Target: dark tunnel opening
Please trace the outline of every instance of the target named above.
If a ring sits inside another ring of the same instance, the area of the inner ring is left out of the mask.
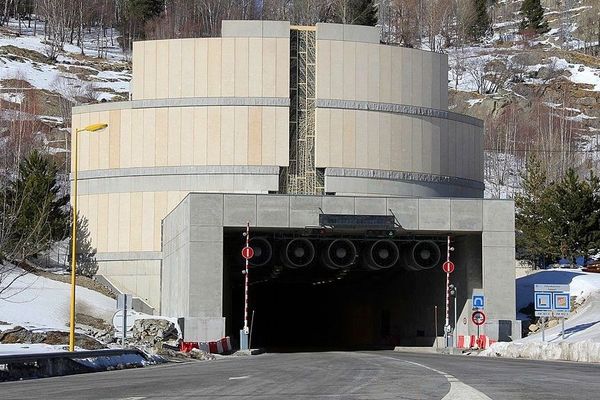
[[[273,351],[346,350],[388,348],[398,345],[407,346],[429,346],[433,344],[437,319],[437,335],[443,335],[445,278],[440,266],[446,252],[445,237],[404,235],[391,237],[368,236],[365,232],[347,234],[339,233],[326,237],[306,235],[303,231],[279,231],[262,229],[251,232],[251,245],[255,250],[254,264],[249,268],[249,325],[251,329],[251,347]],[[224,238],[224,311],[227,335],[237,339],[244,322],[244,262],[240,252],[245,243],[240,229],[227,229]]]

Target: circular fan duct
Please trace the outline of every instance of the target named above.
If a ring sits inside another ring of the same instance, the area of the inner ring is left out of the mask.
[[[259,267],[263,266],[267,264],[271,261],[273,255],[273,251],[271,243],[267,239],[263,237],[251,237],[249,242],[249,246],[254,250],[254,255],[249,261],[249,265],[255,267]]]
[[[376,241],[369,246],[363,254],[364,265],[371,270],[387,269],[393,267],[398,262],[400,255],[399,249],[393,241],[384,239]]]
[[[441,259],[441,251],[439,245],[432,241],[420,241],[406,249],[404,256],[404,260],[408,269],[414,271],[430,269],[438,265]]]
[[[355,263],[358,253],[356,247],[353,242],[347,239],[336,239],[329,243],[321,254],[322,261],[327,268],[336,270],[349,268],[351,266]]]
[[[313,262],[315,255],[315,248],[310,240],[303,238],[291,239],[286,243],[281,254],[282,261],[286,267],[294,269],[302,268],[307,266]]]

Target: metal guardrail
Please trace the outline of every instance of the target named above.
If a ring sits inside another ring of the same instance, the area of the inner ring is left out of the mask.
[[[105,371],[110,368],[104,363],[97,365],[90,365],[82,360],[116,357],[130,355],[140,356],[142,360],[136,359],[135,361],[122,363],[121,360],[117,360],[120,368],[139,367],[145,364],[143,361],[151,361],[145,353],[137,349],[105,349],[101,350],[68,352],[65,351],[44,353],[22,354],[0,355],[0,382],[19,380],[51,377]]]
[[[104,357],[128,355],[132,354],[141,356],[146,360],[148,360],[147,355],[142,351],[135,349],[105,349],[101,350],[67,352],[69,351],[62,352],[35,353],[31,354],[22,354],[0,355],[0,364],[24,363],[37,361],[39,360],[62,359],[70,359],[74,360],[88,358]]]

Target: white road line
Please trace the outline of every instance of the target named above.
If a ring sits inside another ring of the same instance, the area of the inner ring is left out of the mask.
[[[251,376],[241,376],[237,377],[230,377],[227,379],[232,380],[237,380],[246,379],[250,377]]]
[[[464,383],[452,375],[446,373],[427,366],[419,363],[403,360],[395,360],[401,361],[427,369],[437,373],[445,377],[450,385],[450,390],[441,400],[460,400],[464,399],[475,400],[492,400],[490,397],[470,386]],[[393,357],[388,357],[393,359]]]

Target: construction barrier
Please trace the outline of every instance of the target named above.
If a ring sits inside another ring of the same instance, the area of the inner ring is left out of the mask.
[[[184,352],[188,352],[195,348],[202,350],[208,353],[217,354],[221,354],[231,352],[232,348],[229,336],[216,341],[202,342],[181,342],[180,347],[180,351]]]
[[[475,335],[465,336],[459,335],[457,341],[457,348],[466,349],[484,349],[488,348],[492,344],[497,342],[493,340],[488,337],[484,335],[480,335],[479,338]]]
[[[198,342],[187,342],[183,341],[180,344],[180,348],[178,349],[182,352],[189,352],[193,349],[199,349],[199,345]]]

